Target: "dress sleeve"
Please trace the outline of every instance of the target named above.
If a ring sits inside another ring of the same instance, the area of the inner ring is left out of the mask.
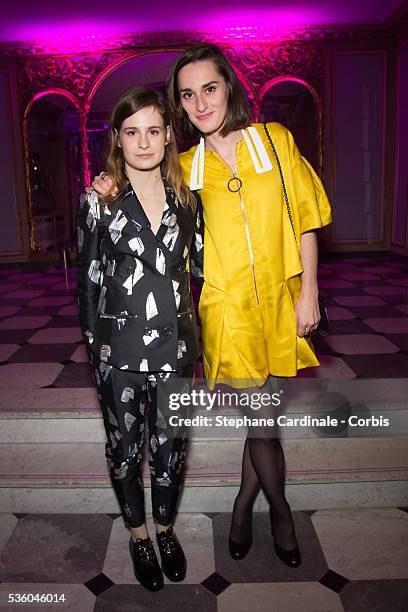
[[[103,223],[100,218],[102,208],[98,203],[97,192],[93,192],[81,194],[77,216],[77,283],[80,326],[89,343],[93,343],[93,332],[100,292],[101,265],[100,256],[100,236]]]
[[[289,203],[295,217],[297,228],[300,234],[311,230],[320,228],[331,223],[332,219],[330,204],[322,182],[310,164],[301,154],[294,140],[292,133],[280,124],[269,124],[275,127],[278,142],[277,147],[278,155],[282,157],[282,166],[285,180],[289,185]]]
[[[331,208],[323,185],[320,179],[308,161],[301,154],[293,167],[293,180],[300,225],[300,233],[320,228],[331,223],[332,219],[331,212]]]
[[[203,281],[203,275],[204,264],[203,260],[204,250],[203,246],[204,234],[203,212],[201,199],[198,193],[194,191],[194,196],[197,203],[197,207],[195,213],[195,228],[190,255],[190,267],[191,273],[195,279],[197,281],[201,284]]]

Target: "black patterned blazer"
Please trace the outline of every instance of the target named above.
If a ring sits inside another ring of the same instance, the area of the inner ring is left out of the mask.
[[[81,195],[78,213],[77,246],[77,276],[80,325],[92,351],[104,362],[115,367],[132,371],[175,371],[179,367],[192,363],[198,354],[198,344],[195,314],[190,288],[189,264],[192,257],[192,267],[202,275],[203,257],[203,227],[201,201],[196,193],[197,211],[181,206],[171,188],[165,187],[166,201],[159,229],[156,236],[151,229],[149,221],[129,182],[123,196],[108,206],[101,204],[95,191]]]

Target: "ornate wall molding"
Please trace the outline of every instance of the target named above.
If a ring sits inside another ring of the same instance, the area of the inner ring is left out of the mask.
[[[43,91],[56,90],[73,95],[78,102],[77,108],[80,120],[80,140],[83,177],[88,184],[90,177],[88,119],[94,93],[98,90],[103,80],[127,61],[146,54],[178,51],[193,43],[216,41],[228,56],[249,96],[256,120],[260,116],[263,98],[271,84],[276,84],[280,79],[302,81],[314,95],[318,128],[319,169],[322,170],[323,148],[323,103],[325,79],[324,70],[324,56],[327,50],[326,41],[366,38],[370,46],[375,39],[384,47],[390,47],[395,35],[406,22],[406,14],[400,14],[398,18],[386,25],[346,27],[328,26],[301,28],[230,28],[215,32],[202,30],[183,32],[168,32],[129,34],[117,38],[86,37],[72,44],[70,53],[70,41],[60,40],[54,49],[49,43],[22,45],[13,48],[18,63],[20,114],[28,122],[27,108]],[[27,126],[25,122],[25,137],[27,141]],[[5,46],[0,44],[0,51]]]
[[[27,101],[37,93],[50,88],[58,88],[71,92],[79,101],[85,98],[93,82],[102,71],[124,54],[120,51],[112,51],[114,52],[94,55],[84,54],[70,56],[66,55],[54,56],[44,56],[19,59],[19,98],[21,106],[25,108]]]
[[[119,50],[98,54],[54,55],[23,58],[19,58],[19,96],[20,106],[23,114],[28,102],[38,93],[49,88],[58,88],[71,92],[78,100],[83,101],[87,99],[91,90],[101,74],[119,61],[130,59],[136,54],[141,55],[152,51],[152,47],[139,47],[134,49]],[[224,51],[245,82],[250,98],[268,81],[280,75],[301,76],[310,83],[320,95],[323,82],[323,70],[322,66],[323,48],[321,43],[284,41],[283,42],[240,45],[222,44]],[[156,47],[157,51],[169,51],[173,49],[167,44],[165,48]]]
[[[32,249],[36,248],[34,237],[34,228],[31,210],[32,205],[29,179],[28,156],[29,152],[28,133],[29,112],[35,103],[45,92],[63,95],[76,100],[75,106],[79,113],[83,171],[84,181],[89,184],[90,177],[89,154],[87,131],[87,123],[93,95],[103,81],[104,76],[120,68],[123,63],[136,57],[157,52],[179,51],[190,43],[184,39],[183,44],[170,45],[163,35],[166,44],[126,46],[99,53],[84,53],[49,55],[39,54],[26,57],[20,56],[18,62],[18,79],[20,112],[23,120],[23,132],[26,160],[27,190]],[[220,45],[230,60],[247,92],[252,104],[255,118],[258,118],[263,96],[267,89],[268,83],[279,77],[293,78],[300,77],[310,85],[316,93],[319,102],[322,98],[323,86],[323,44],[318,41],[287,41],[265,42],[238,44],[233,41],[222,41]],[[319,131],[319,141],[321,144],[321,125]],[[317,104],[317,108],[321,108],[321,104]]]
[[[244,47],[226,46],[224,50],[234,66],[249,80],[254,96],[269,81],[281,75],[300,76],[311,84],[320,94],[323,83],[323,49],[321,43],[284,41],[278,43],[258,44]]]

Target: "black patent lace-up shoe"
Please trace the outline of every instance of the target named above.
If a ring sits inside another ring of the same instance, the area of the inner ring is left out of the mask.
[[[130,552],[133,562],[134,574],[138,581],[147,589],[151,591],[157,591],[163,589],[163,575],[159,565],[157,557],[154,549],[152,540],[149,538],[143,539],[139,537],[135,543],[131,537],[129,544]]]
[[[186,573],[187,565],[186,559],[184,553],[176,535],[171,526],[167,530],[157,534],[157,540],[162,562],[162,570],[169,580],[176,582],[182,581],[185,577]]]

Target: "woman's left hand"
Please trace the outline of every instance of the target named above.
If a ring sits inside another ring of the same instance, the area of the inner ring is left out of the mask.
[[[318,301],[318,297],[313,295],[314,296],[304,295],[302,292],[295,306],[296,321],[297,329],[297,336],[302,337],[309,335],[311,332],[316,330],[320,320],[320,313]]]

